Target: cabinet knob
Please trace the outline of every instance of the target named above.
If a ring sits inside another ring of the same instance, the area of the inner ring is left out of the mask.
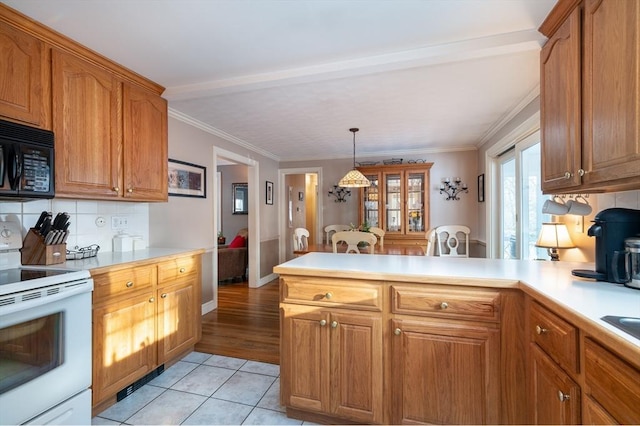
[[[161,296],[161,298],[166,298],[167,297],[167,293],[162,293]]]
[[[325,295],[326,300],[327,299],[331,299],[333,296],[331,292],[327,292]]]
[[[133,287],[134,283],[131,281],[130,281],[126,283],[126,287],[129,288]]]
[[[395,336],[396,335],[400,335],[402,332],[400,328],[396,328],[394,331]]]
[[[133,188],[128,188],[127,191],[128,193],[132,193],[133,192]]]
[[[332,321],[331,323],[331,327],[333,328],[337,328],[338,324],[338,322],[336,321]]]
[[[581,177],[585,175],[586,173],[584,169],[579,169],[578,171],[578,175]]]
[[[558,398],[560,402],[564,402],[570,399],[570,395],[564,393],[560,390],[558,390]]]
[[[180,271],[178,272],[183,273],[187,270],[183,267],[178,270]]]
[[[114,192],[119,192],[119,187],[114,187],[112,188]]]
[[[572,175],[569,171],[566,171],[564,175],[565,180],[566,179],[570,179]]]
[[[149,303],[151,303],[155,302],[155,298],[153,297],[152,296],[149,300]]]
[[[323,319],[319,321],[320,325],[321,326],[325,326],[327,322],[327,321]]]
[[[544,328],[539,325],[536,325],[535,329],[537,334],[540,335],[541,335],[547,332],[548,330]]]
[[[447,302],[443,302],[440,304],[440,308],[444,310],[448,308],[449,306]]]

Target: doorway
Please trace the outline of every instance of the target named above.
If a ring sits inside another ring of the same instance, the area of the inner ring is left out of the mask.
[[[297,227],[303,227],[309,230],[310,234],[309,243],[322,242],[322,197],[318,195],[323,194],[322,185],[322,168],[298,168],[294,169],[280,169],[279,174],[278,186],[279,198],[278,210],[279,224],[279,263],[289,260],[293,257],[292,250],[292,238],[293,230]]]

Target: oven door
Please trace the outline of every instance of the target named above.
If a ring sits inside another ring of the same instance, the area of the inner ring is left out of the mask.
[[[4,307],[0,311],[0,409],[3,424],[20,424],[26,422],[89,388],[91,383],[91,292],[81,292],[62,297],[62,294],[19,303],[15,305]],[[90,418],[86,418],[85,422],[90,423]]]

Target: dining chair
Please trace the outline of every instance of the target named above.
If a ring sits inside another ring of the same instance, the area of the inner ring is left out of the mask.
[[[346,253],[354,253],[359,254],[361,253],[358,247],[358,243],[368,243],[370,247],[368,253],[373,254],[375,245],[377,241],[377,237],[373,234],[369,232],[355,231],[340,231],[334,233],[332,236],[333,253],[338,253],[338,242],[344,241],[343,242],[347,243]]]
[[[369,230],[372,233],[378,238],[380,248],[384,247],[384,239],[385,231],[382,229],[378,227],[370,227]]]
[[[295,228],[293,234],[293,250],[295,251],[306,250],[308,247],[308,239],[310,234],[308,230],[304,228]]]
[[[426,257],[427,256],[434,256],[435,254],[436,240],[436,230],[437,229],[433,228],[426,233],[427,245],[425,252]]]
[[[469,240],[470,228],[463,225],[444,225],[436,228],[437,244],[439,256],[464,257],[469,257]],[[464,236],[465,249],[463,253],[459,251],[462,236]]]
[[[330,244],[332,240],[331,239],[332,233],[337,232],[344,231],[348,231],[352,228],[348,225],[334,224],[333,225],[329,225],[325,226],[324,230],[326,234],[326,244]]]

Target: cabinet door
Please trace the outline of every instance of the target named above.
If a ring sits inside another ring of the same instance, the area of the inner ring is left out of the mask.
[[[52,54],[53,66],[53,130],[55,134],[56,161],[55,178],[56,196],[63,196],[81,198],[118,198],[122,187],[120,168],[121,127],[119,123],[119,104],[121,97],[121,83],[109,72],[67,53],[53,50]]]
[[[296,408],[323,413],[329,413],[330,371],[329,342],[328,323],[329,317],[327,313],[320,311],[317,307],[283,304],[281,308],[281,401],[284,405]]]
[[[168,147],[167,138],[167,101],[156,94],[126,83],[123,92],[123,127],[124,131],[123,146],[124,197],[144,201],[167,201],[167,187]]]
[[[362,202],[360,205],[360,211],[361,223],[368,223],[369,226],[382,228],[380,212],[381,208],[380,177],[379,173],[371,173],[365,175],[371,183],[370,187],[363,188],[361,192]]]
[[[587,0],[584,6],[584,73],[583,90],[584,138],[583,142],[585,175],[582,182],[586,185],[595,185],[618,180],[635,181],[636,189],[640,168],[640,72],[638,68],[640,64],[640,0],[608,1]]]
[[[425,190],[428,186],[428,180],[427,173],[423,171],[417,171],[408,170],[404,172],[404,184],[405,190],[406,220],[405,227],[407,235],[416,234],[423,235],[426,230],[426,219],[425,211],[429,211],[426,205],[427,197],[425,197]]]
[[[141,378],[156,366],[156,355],[155,300],[152,293],[140,293],[126,300],[95,307],[93,311],[93,396],[94,406],[103,400],[114,395],[126,386]]]
[[[582,181],[578,171],[581,167],[581,56],[580,11],[577,7],[541,50],[540,64],[541,68],[541,146],[542,188],[545,193],[568,188],[578,187]]]
[[[404,230],[403,225],[405,222],[403,190],[403,176],[401,172],[385,172],[383,175],[383,189],[384,187],[383,210],[384,230],[390,234],[403,234]]]
[[[381,316],[376,314],[369,314],[341,313],[333,311],[330,316],[331,352],[331,412],[339,417],[358,422],[370,424],[381,423],[382,419],[382,380],[383,376],[382,339]]]
[[[50,118],[49,114],[50,102],[50,69],[48,61],[48,52],[43,42],[23,32],[4,22],[0,22],[0,51],[3,59],[0,63],[0,116],[50,130]]]
[[[531,344],[532,359],[531,372],[532,388],[531,399],[533,414],[534,424],[580,424],[580,387],[535,344]]]
[[[198,341],[198,326],[200,306],[196,292],[197,283],[192,280],[188,280],[174,285],[158,289],[158,320],[157,324],[158,330],[158,365],[172,359],[192,346]]]
[[[500,343],[499,330],[485,326],[452,322],[448,320],[416,321],[395,319],[391,321],[392,338],[391,380],[392,384],[392,424],[422,423],[443,424],[496,424],[500,422],[500,370],[499,365]]]

